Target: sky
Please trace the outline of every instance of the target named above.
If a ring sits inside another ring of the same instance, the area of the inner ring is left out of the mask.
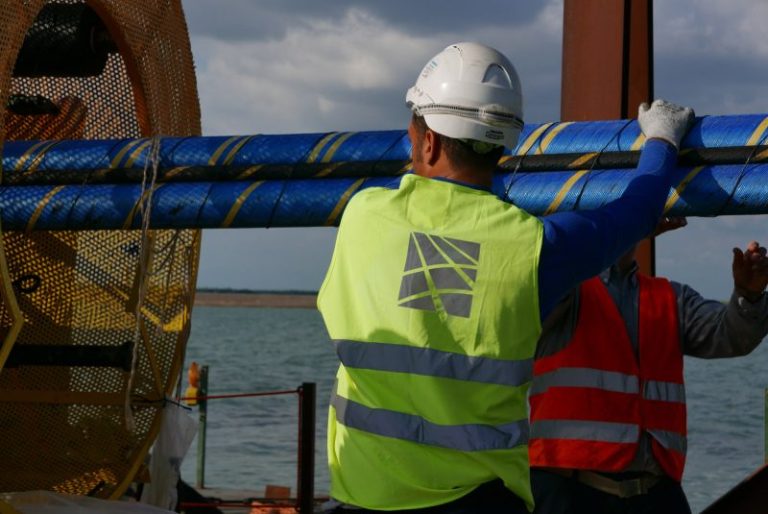
[[[494,0],[455,3],[442,0],[183,0],[196,66],[204,135],[405,129],[409,118],[403,97],[426,61],[449,44],[466,40],[483,42],[505,53],[514,64],[522,80],[526,120],[532,122],[559,120],[563,0],[516,1]],[[654,32],[655,96],[693,107],[698,114],[731,114],[768,112],[765,90],[768,38],[764,37],[764,20],[768,19],[768,3],[764,0],[657,0],[654,5]],[[204,230],[198,286],[278,290],[316,290],[320,286],[332,252],[336,231],[332,228]],[[762,216],[691,218],[687,227],[657,239],[657,273],[691,285],[707,297],[728,298],[733,284],[730,274],[731,247],[744,246],[752,239],[768,243],[768,234]]]

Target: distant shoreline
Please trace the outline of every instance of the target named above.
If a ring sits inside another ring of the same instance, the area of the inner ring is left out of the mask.
[[[313,292],[265,292],[251,291],[247,292],[213,291],[196,291],[195,306],[216,307],[246,307],[269,308],[297,308],[316,309],[317,294]]]

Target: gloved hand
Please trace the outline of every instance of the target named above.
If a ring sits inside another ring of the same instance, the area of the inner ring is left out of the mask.
[[[679,106],[661,99],[657,99],[649,107],[647,103],[640,104],[638,111],[638,120],[640,127],[646,138],[657,138],[664,139],[678,148],[682,139],[694,121],[694,111],[689,107]]]

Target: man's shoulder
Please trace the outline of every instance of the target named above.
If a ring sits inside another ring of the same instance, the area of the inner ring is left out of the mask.
[[[382,200],[397,195],[399,190],[398,188],[394,188],[378,186],[369,187],[358,192],[351,198],[349,204],[363,204],[367,202]]]
[[[351,213],[357,216],[372,212],[379,212],[383,204],[389,201],[393,197],[398,194],[398,189],[377,186],[364,189],[356,193],[349,201],[344,211],[345,216]]]

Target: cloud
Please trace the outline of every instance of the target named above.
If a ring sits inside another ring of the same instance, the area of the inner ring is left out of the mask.
[[[403,32],[418,34],[422,37],[443,33],[453,33],[480,28],[502,27],[513,28],[529,24],[546,6],[546,2],[520,2],[512,4],[507,0],[477,0],[473,2],[448,3],[443,0],[387,0],[322,0],[226,0],[217,2],[202,0],[184,0],[183,4],[193,37],[198,36],[209,36],[220,40],[247,41],[280,40],[291,30],[297,27],[322,21],[334,23],[345,18],[351,10],[363,11],[380,19],[384,23]],[[377,36],[371,33],[371,40]]]
[[[290,28],[295,28],[315,19],[333,19],[343,16],[347,2],[302,0],[219,0],[215,1],[203,0],[183,0],[183,6],[189,27],[191,38],[208,37],[219,40],[237,42],[248,41],[281,40]]]
[[[197,21],[189,19],[193,50],[196,60],[205,134],[263,132],[297,132],[343,130],[366,130],[403,128],[407,122],[408,114],[404,106],[404,94],[427,59],[452,42],[463,40],[481,40],[498,48],[513,59],[523,80],[529,113],[548,119],[556,118],[558,102],[550,100],[559,90],[559,49],[560,1],[540,5],[532,22],[516,29],[492,25],[485,27],[470,22],[463,30],[430,37],[388,22],[384,15],[391,14],[385,9],[344,8],[337,19],[315,18],[302,14],[299,22],[286,27],[279,37],[269,39],[233,40],[210,35],[196,27]],[[529,17],[534,11],[527,8],[522,11]]]
[[[546,8],[548,2],[517,2],[513,5],[507,0],[486,0],[470,2],[452,2],[449,9],[446,0],[392,1],[369,0],[358,4],[365,5],[387,22],[398,25],[408,30],[418,31],[423,34],[436,33],[452,33],[469,30],[496,28],[505,28],[510,31],[533,23],[540,12]]]
[[[206,37],[193,42],[198,64],[198,77],[206,133],[261,132],[295,132],[389,128],[403,127],[408,119],[403,99],[403,86],[428,57],[432,49],[427,40],[399,32],[364,11],[351,9],[336,23],[322,20],[309,24],[290,28],[281,40],[231,42]],[[378,34],[372,41],[370,33]]]
[[[768,4],[762,0],[730,0],[726,3],[719,0],[700,0],[696,2],[664,2],[655,4],[655,28],[657,47],[657,52],[678,55],[703,54],[715,56],[743,55],[751,55],[757,58],[768,58],[768,42],[764,37],[765,20],[768,16]]]
[[[764,20],[768,18],[768,2],[761,0],[736,0],[725,2],[714,0],[700,0],[693,5],[689,2],[661,2],[655,4],[655,74],[657,95],[693,105],[699,114],[729,114],[763,112],[766,108],[761,92],[764,88],[766,74],[765,69],[768,58],[768,41],[765,37]]]

